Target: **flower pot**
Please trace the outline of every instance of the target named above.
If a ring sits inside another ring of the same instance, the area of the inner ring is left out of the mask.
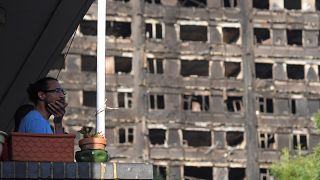
[[[81,149],[82,150],[86,150],[91,149],[91,150],[95,149],[99,149],[104,150],[106,146],[106,140],[105,138],[89,137],[88,138],[84,138],[80,140],[79,141],[79,146]]]
[[[11,160],[16,161],[41,161],[64,162],[74,162],[74,143],[75,135],[71,134],[40,134],[24,133],[12,132],[10,138],[10,150]]]

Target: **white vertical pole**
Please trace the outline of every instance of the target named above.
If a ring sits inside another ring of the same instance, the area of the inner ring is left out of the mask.
[[[97,92],[97,107],[96,132],[101,132],[104,136],[105,134],[105,40],[106,18],[106,0],[98,0],[98,11],[97,32],[97,82],[96,86]]]

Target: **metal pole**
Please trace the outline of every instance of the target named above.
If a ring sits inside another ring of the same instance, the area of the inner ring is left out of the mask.
[[[98,11],[97,32],[97,85],[96,83],[97,94],[96,99],[97,97],[97,107],[96,126],[96,132],[101,132],[104,136],[105,134],[105,44],[106,14],[106,0],[98,0]]]
[[[246,146],[246,155],[247,159],[246,168],[246,175],[248,180],[255,180],[259,179],[259,174],[258,151],[258,136],[257,129],[258,127],[257,122],[255,102],[254,84],[255,70],[253,38],[253,28],[252,5],[252,0],[241,0],[239,2],[241,15],[241,19],[242,57],[243,67],[244,89],[244,95],[245,117],[245,124]]]

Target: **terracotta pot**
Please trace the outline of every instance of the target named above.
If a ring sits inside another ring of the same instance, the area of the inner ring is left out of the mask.
[[[10,138],[10,148],[11,160],[18,161],[42,161],[65,162],[74,162],[74,143],[75,135],[71,134],[42,134],[24,133],[12,132]]]
[[[84,138],[80,140],[79,141],[79,147],[82,149],[80,150],[95,149],[100,149],[104,150],[106,146],[106,139],[104,138],[90,137],[88,138]]]

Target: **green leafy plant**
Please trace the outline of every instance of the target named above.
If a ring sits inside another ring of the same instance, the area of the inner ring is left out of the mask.
[[[296,154],[294,155],[290,155],[290,153],[289,149],[284,149],[282,153],[280,161],[272,165],[271,170],[271,174],[276,178],[274,179],[283,180],[319,180],[320,178],[320,145],[318,145],[314,150],[312,153],[306,155],[302,155],[300,146],[298,146],[298,150]],[[313,117],[318,133],[320,133],[320,113],[316,113]]]
[[[97,138],[104,138],[104,134],[103,136],[102,132],[93,132],[93,128],[91,127],[84,127],[86,126],[82,127],[80,131],[78,132],[82,134],[83,134],[84,138],[94,137]]]

